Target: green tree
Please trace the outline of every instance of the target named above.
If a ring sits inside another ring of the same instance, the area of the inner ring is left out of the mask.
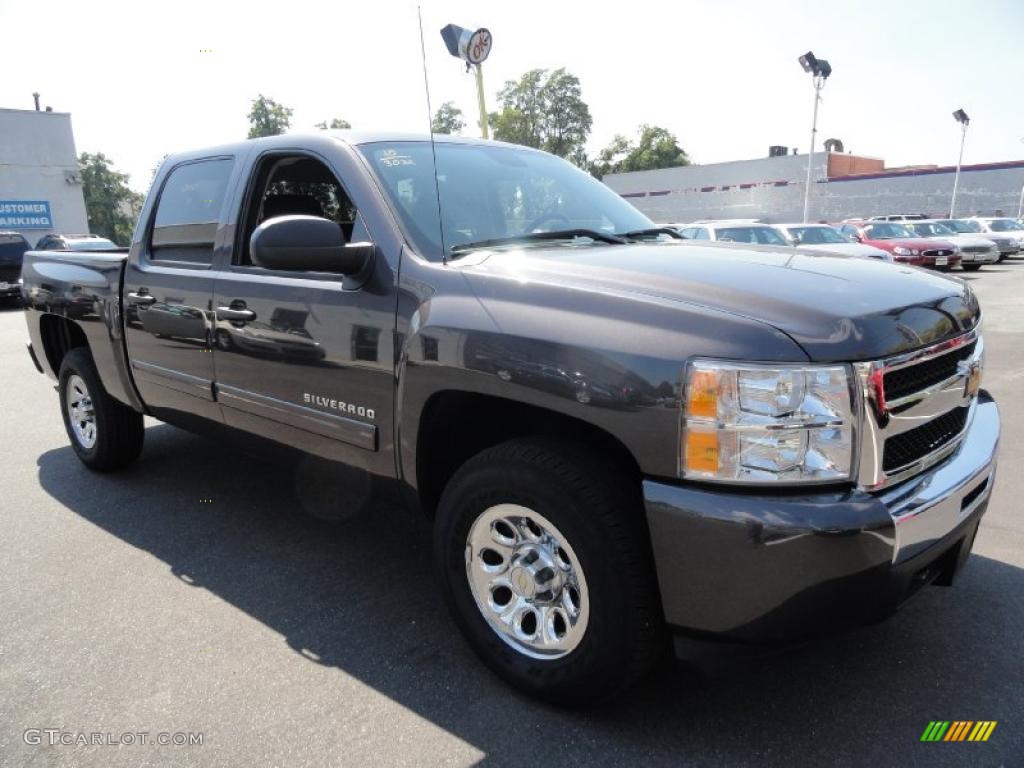
[[[248,117],[250,124],[248,139],[256,138],[283,134],[290,126],[293,110],[282,105],[260,94],[253,102]]]
[[[432,132],[439,134],[459,134],[465,126],[465,122],[462,118],[463,113],[462,110],[455,106],[454,102],[449,101],[442,104],[436,112],[432,121]]]
[[[608,146],[600,152],[597,159],[591,167],[591,172],[600,179],[604,174],[684,166],[689,165],[691,161],[685,151],[681,148],[675,135],[664,128],[643,123],[639,128],[639,138],[635,144],[620,135],[616,135]]]
[[[128,188],[129,175],[113,170],[111,160],[101,153],[91,154],[83,152],[78,160],[90,232],[107,238],[122,246],[129,245],[138,211],[142,202],[142,196]]]
[[[528,71],[517,81],[507,81],[498,95],[500,110],[490,115],[489,120],[496,139],[538,148],[579,163],[585,162],[585,155],[582,151],[593,124],[588,105],[582,100],[579,78],[562,68],[552,71],[537,69]]]
[[[322,130],[331,129],[351,129],[351,124],[346,120],[339,118],[332,118],[329,124],[325,121],[322,121],[316,124],[315,127]]]

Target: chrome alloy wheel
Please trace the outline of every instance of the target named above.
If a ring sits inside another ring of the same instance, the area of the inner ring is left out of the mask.
[[[471,526],[467,539],[465,554],[467,577],[476,605],[491,628],[510,646],[524,655],[537,659],[557,659],[570,653],[578,646],[586,631],[589,617],[589,601],[586,581],[579,560],[563,534],[543,516],[531,509],[516,504],[500,504],[486,509]]]
[[[73,374],[67,379],[65,397],[69,419],[75,439],[85,449],[91,449],[96,443],[96,419],[91,397],[84,381],[79,375]]]

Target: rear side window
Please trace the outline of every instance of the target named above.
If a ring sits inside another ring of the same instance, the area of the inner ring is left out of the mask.
[[[223,206],[233,163],[231,159],[225,158],[191,163],[175,168],[165,182],[157,207],[152,233],[150,254],[152,259],[212,264],[215,235]]]

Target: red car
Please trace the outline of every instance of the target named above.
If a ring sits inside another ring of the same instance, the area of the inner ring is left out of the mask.
[[[903,225],[897,222],[883,221],[865,221],[861,222],[846,222],[840,226],[840,232],[853,238],[858,242],[884,250],[892,254],[894,261],[948,271],[953,267],[960,265],[962,258],[956,245],[952,242],[940,239],[917,237]]]

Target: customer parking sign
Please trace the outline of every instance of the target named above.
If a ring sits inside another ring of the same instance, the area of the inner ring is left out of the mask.
[[[0,200],[0,229],[6,228],[13,229],[53,229],[49,201],[17,200]]]

